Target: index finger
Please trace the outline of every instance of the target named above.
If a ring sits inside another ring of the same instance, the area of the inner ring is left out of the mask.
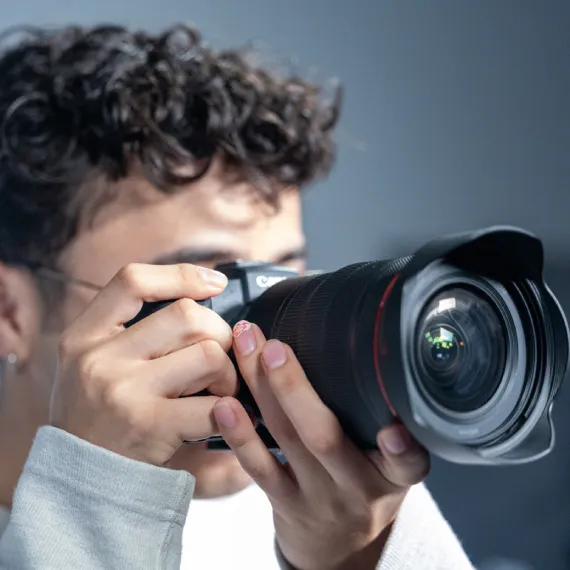
[[[106,286],[99,292],[73,326],[75,334],[91,338],[107,336],[132,319],[139,313],[144,302],[175,300],[185,298],[201,300],[220,294],[228,283],[225,275],[212,269],[186,264],[164,265],[154,265],[133,263],[122,268]]]

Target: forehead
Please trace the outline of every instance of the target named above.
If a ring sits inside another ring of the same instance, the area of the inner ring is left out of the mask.
[[[123,265],[132,262],[148,263],[181,250],[197,250],[228,253],[223,257],[269,261],[276,261],[293,250],[300,249],[304,246],[301,218],[301,203],[298,190],[283,191],[277,210],[257,198],[257,193],[245,182],[229,182],[222,172],[213,170],[202,179],[172,194],[166,194],[157,190],[142,176],[135,174],[116,183],[112,189],[112,200],[100,207],[91,227],[83,230],[65,252],[62,259],[65,268],[76,276],[99,283],[108,281]]]

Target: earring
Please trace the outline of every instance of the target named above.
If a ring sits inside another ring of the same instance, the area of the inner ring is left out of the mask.
[[[6,373],[9,368],[13,368],[18,363],[18,356],[14,353],[10,353],[5,357],[0,358],[0,394],[1,394]]]

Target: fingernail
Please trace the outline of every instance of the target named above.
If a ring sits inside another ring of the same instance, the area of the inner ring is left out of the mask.
[[[256,347],[256,340],[252,324],[247,321],[239,321],[234,327],[233,332],[233,336],[235,340],[235,345],[238,351],[242,356],[246,356],[252,353]]]
[[[262,354],[264,361],[268,369],[273,370],[285,364],[287,357],[284,345],[280,342],[276,340],[270,340],[264,346]]]
[[[380,435],[384,448],[391,454],[396,455],[400,455],[407,451],[410,447],[411,441],[407,431],[403,427],[396,425],[385,429]]]
[[[214,406],[213,410],[215,419],[220,426],[226,428],[231,428],[235,426],[236,422],[236,416],[230,405],[222,401]]]
[[[199,272],[206,283],[211,286],[217,288],[225,288],[228,281],[226,276],[222,273],[209,268],[202,267],[198,267]]]

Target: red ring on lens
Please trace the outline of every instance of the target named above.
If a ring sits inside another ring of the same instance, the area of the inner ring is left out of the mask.
[[[381,372],[380,367],[380,350],[381,342],[383,343],[381,331],[382,327],[382,319],[384,307],[396,283],[401,276],[398,272],[392,279],[386,288],[379,304],[374,325],[373,344],[373,353],[374,365],[377,379],[382,395],[389,410],[393,416],[397,417],[398,415],[388,396]],[[382,347],[385,351],[385,345],[382,344]]]

